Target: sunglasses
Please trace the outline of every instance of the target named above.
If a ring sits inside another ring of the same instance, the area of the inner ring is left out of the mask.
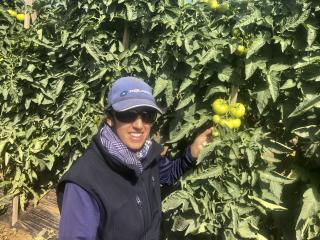
[[[139,116],[141,116],[142,121],[146,123],[152,123],[156,120],[157,114],[158,113],[154,110],[126,110],[128,111],[120,112],[112,111],[113,113],[113,115],[118,121],[126,123],[134,122],[138,117]]]

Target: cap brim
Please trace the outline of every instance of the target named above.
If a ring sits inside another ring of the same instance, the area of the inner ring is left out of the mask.
[[[152,101],[145,99],[129,99],[113,104],[112,107],[115,111],[120,112],[126,111],[134,108],[141,107],[148,107],[152,108],[156,110],[160,113],[163,114],[163,111]]]

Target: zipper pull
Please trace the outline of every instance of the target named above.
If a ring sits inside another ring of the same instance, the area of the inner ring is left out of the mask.
[[[137,194],[136,198],[136,202],[138,206],[138,207],[142,208],[142,202],[139,196]]]

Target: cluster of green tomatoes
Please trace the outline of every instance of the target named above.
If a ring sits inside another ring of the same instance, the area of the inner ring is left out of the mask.
[[[217,0],[202,0],[202,2],[207,3],[210,7],[211,9],[220,11],[221,12],[225,12],[229,10],[230,6],[228,2],[225,2],[221,3]]]
[[[24,21],[25,17],[26,16],[22,13],[18,13],[14,10],[10,9],[6,11],[8,12],[10,16],[14,17],[19,21]]]
[[[229,128],[230,129],[236,129],[240,127],[241,125],[241,119],[245,114],[245,106],[241,103],[235,103],[229,104],[226,100],[219,98],[214,101],[211,106],[215,114],[214,114],[212,119],[215,124],[220,126]]]

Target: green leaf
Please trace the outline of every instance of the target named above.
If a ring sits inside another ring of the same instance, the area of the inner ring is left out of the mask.
[[[193,124],[187,123],[183,125],[182,124],[181,128],[177,129],[175,132],[171,132],[170,138],[171,139],[166,142],[168,143],[172,143],[176,142],[180,140],[190,133],[190,131],[194,128]]]
[[[184,40],[184,45],[186,50],[188,54],[191,54],[193,51],[191,48],[189,41],[190,40],[186,37]]]
[[[93,50],[93,46],[90,44],[84,43],[86,44],[82,44],[82,47],[84,47],[89,55],[91,55],[97,62],[101,62],[100,61],[98,54]]]
[[[319,104],[320,100],[320,95],[318,96],[316,96],[309,100],[309,99],[302,102],[300,104],[288,117],[288,118],[295,117],[301,115],[306,112],[313,108],[316,104]]]
[[[265,70],[266,68],[266,64],[267,60],[263,58],[257,57],[252,57],[248,59],[246,59],[245,64],[245,78],[246,80],[250,78],[258,68],[262,70]]]
[[[65,45],[69,36],[69,32],[65,30],[63,30],[61,36],[61,42],[63,47],[65,47]]]
[[[281,33],[288,30],[293,30],[299,26],[301,24],[305,22],[308,18],[310,14],[311,10],[310,7],[309,9],[305,9],[301,10],[301,14],[300,15],[296,14],[292,16],[288,17],[287,18],[285,22],[281,28]]]
[[[189,194],[186,191],[182,190],[178,190],[172,193],[163,200],[162,205],[162,211],[165,212],[178,208],[181,205],[189,198]]]
[[[284,90],[292,88],[296,86],[297,85],[296,82],[295,83],[293,79],[289,79],[287,80],[286,81],[280,88],[282,90]]]
[[[125,3],[126,8],[127,12],[126,11],[127,15],[127,19],[130,21],[135,20],[137,18],[137,14],[136,9],[135,9],[133,4],[127,3]]]
[[[270,93],[271,96],[274,102],[276,101],[279,95],[279,85],[280,79],[278,75],[273,73],[268,73],[270,74],[266,74],[266,80],[267,80]]]
[[[173,81],[169,80],[167,83],[166,90],[165,88],[165,93],[167,105],[168,107],[172,105],[174,101],[175,97],[174,96],[174,92],[173,92],[174,90]]]
[[[255,151],[249,148],[246,148],[246,154],[248,159],[249,167],[252,167],[256,159],[256,155]]]
[[[186,98],[181,99],[179,102],[177,108],[176,106],[176,110],[182,109],[183,108],[189,105],[190,103],[194,102],[195,98],[195,94],[194,93],[190,94],[186,93],[185,96],[186,94]]]
[[[260,142],[263,146],[268,148],[271,152],[279,154],[290,153],[294,151],[293,149],[287,146],[272,139],[266,139],[268,138],[261,140]]]
[[[317,36],[317,30],[319,29],[309,24],[305,24],[305,26],[307,30],[307,40],[308,46],[311,46],[314,42]]]
[[[255,238],[256,234],[253,232],[248,223],[249,222],[243,221],[239,223],[239,228],[238,226],[237,232],[242,238],[249,239]]]
[[[185,178],[184,179],[184,180],[197,181],[195,180],[205,179],[216,178],[222,175],[223,173],[223,168],[219,165],[215,167],[211,167],[203,171],[198,171],[193,174],[190,175]]]
[[[230,80],[233,73],[233,69],[230,65],[226,65],[222,70],[218,72],[218,77],[221,81],[226,82],[224,81],[228,81]]]
[[[290,65],[278,63],[274,64],[272,64],[269,69],[270,73],[272,71],[278,72],[281,72],[290,68],[292,66]]]
[[[170,230],[175,231],[182,231],[186,230],[190,223],[190,220],[188,219],[186,219],[180,216],[176,216],[174,219],[172,227],[172,229]]]
[[[207,157],[211,154],[216,147],[217,146],[222,142],[220,141],[214,141],[204,148],[202,150],[200,153],[200,154],[197,159],[197,164],[199,164]]]
[[[256,36],[257,37],[253,39],[251,44],[252,45],[248,46],[248,50],[246,56],[247,59],[252,55],[258,52],[260,48],[262,48],[270,38],[270,34],[264,33],[265,34],[260,34]]]
[[[279,210],[287,210],[287,208],[285,208],[279,205],[272,203],[266,201],[255,196],[252,196],[248,195],[248,198],[251,199],[252,199],[256,201],[260,204],[267,209],[278,211]]]
[[[303,203],[297,222],[296,226],[296,230],[300,229],[301,228],[303,223],[308,219],[314,216],[320,211],[319,207],[320,198],[315,187],[310,187],[304,192],[303,197]]]
[[[275,172],[272,174],[271,172],[258,170],[259,175],[261,180],[265,182],[270,183],[275,182],[273,183],[288,184],[292,183],[296,180],[294,179],[288,178],[279,174]]]
[[[260,113],[262,113],[267,105],[268,105],[269,101],[269,100],[271,97],[270,91],[267,89],[263,89],[257,92],[257,99],[256,97],[257,105],[258,109]]]
[[[200,60],[199,64],[202,65],[204,65],[208,63],[213,59],[216,60],[219,53],[215,48],[211,48],[204,54],[205,55],[201,57]]]
[[[214,86],[210,87],[210,86],[208,87],[204,97],[204,101],[208,100],[210,97],[216,93],[227,93],[228,91],[228,90],[225,86],[221,85],[217,85],[219,86]]]
[[[161,78],[159,78],[155,81],[155,85],[153,91],[153,96],[157,96],[166,89],[167,85],[168,87],[169,80]]]
[[[314,125],[311,125],[307,126],[294,129],[292,132],[293,133],[300,137],[304,138],[308,138],[312,137],[315,133],[319,132],[320,128],[319,126]]]
[[[192,84],[194,81],[190,79],[186,78],[186,80],[185,78],[180,86],[178,93],[181,93],[191,85],[192,85]]]

